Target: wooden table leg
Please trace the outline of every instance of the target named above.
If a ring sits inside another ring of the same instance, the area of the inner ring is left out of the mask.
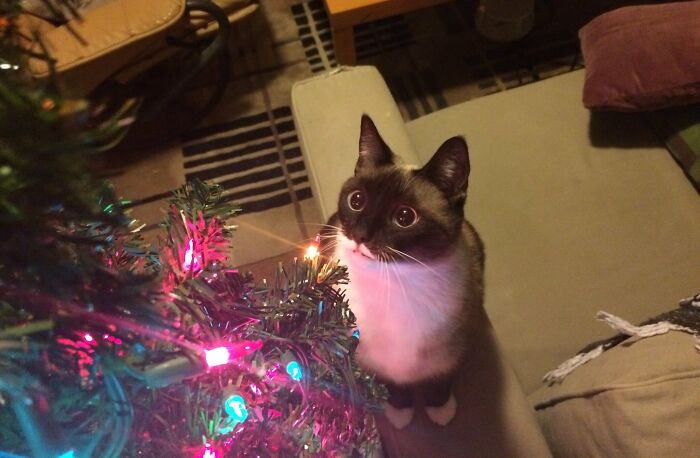
[[[333,38],[336,61],[341,65],[356,65],[356,60],[355,47],[353,30],[352,26],[347,28],[339,29],[333,29]]]

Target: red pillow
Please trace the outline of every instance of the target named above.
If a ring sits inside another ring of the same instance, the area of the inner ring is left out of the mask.
[[[583,94],[583,103],[588,108],[627,111],[650,110],[700,101],[700,0],[665,4],[624,7],[601,15],[579,30],[582,52],[586,67],[586,76]]]

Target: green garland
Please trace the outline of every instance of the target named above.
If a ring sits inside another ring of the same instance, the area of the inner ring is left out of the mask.
[[[27,77],[23,69],[26,55],[18,45],[15,19],[21,11],[18,1],[0,0],[0,56],[10,69],[0,70],[0,453],[40,457],[197,456],[370,456],[379,444],[372,413],[385,395],[384,388],[356,366],[352,355],[358,340],[352,335],[354,320],[341,291],[347,279],[344,267],[310,258],[279,269],[276,278],[256,284],[253,278],[226,263],[234,228],[226,222],[239,211],[235,205],[220,205],[221,188],[196,181],[177,191],[170,201],[159,250],[146,244],[110,186],[87,173],[87,162],[96,149],[118,133],[125,108],[105,121],[93,117],[97,109],[85,100],[67,100]],[[206,359],[221,349],[229,356],[216,366]]]

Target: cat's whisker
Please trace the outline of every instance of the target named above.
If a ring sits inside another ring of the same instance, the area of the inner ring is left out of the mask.
[[[331,224],[325,223],[306,222],[305,222],[302,224],[310,226],[316,226],[333,227],[338,227],[336,226]]]
[[[337,245],[335,244],[324,247],[321,251],[321,253],[325,255],[334,253],[337,247]]]
[[[379,285],[382,285],[382,291],[378,294],[381,294],[384,299],[383,301],[379,301],[383,309],[384,306],[387,302],[387,288],[384,286],[387,284],[385,280],[384,271],[384,265],[379,258],[378,256],[377,261],[379,264],[379,278],[380,282]]]
[[[337,226],[329,224],[319,223],[304,223],[304,225],[309,226],[315,226],[325,228],[335,229],[339,231],[341,230],[341,228]]]
[[[403,253],[397,251],[391,248],[389,248],[390,250],[394,252],[395,256],[394,260],[403,261],[411,261],[411,260],[405,257]]]
[[[417,263],[423,267],[427,270],[436,275],[439,276],[439,274],[433,269],[429,266],[423,262],[412,256],[402,251],[389,246],[387,246],[387,248],[406,259],[411,260]]]
[[[271,239],[276,240],[299,249],[305,249],[306,247],[273,233],[273,232],[266,230],[255,225],[244,221],[240,219],[236,219],[235,224],[237,226],[244,227],[263,235]]]
[[[386,296],[386,300],[384,301],[383,308],[388,307],[391,302],[391,289],[389,279],[389,264],[384,257],[382,252],[380,252],[381,258],[381,264],[382,271],[381,269],[382,277],[381,275],[382,284],[385,285]]]
[[[400,289],[403,299],[403,303],[408,304],[410,303],[406,290],[402,276],[397,264],[394,262],[385,262],[387,269],[387,282],[390,280],[389,276],[393,276]],[[412,321],[418,320],[417,311],[412,307],[406,307]],[[389,246],[384,246],[395,252],[401,257],[404,253],[398,250],[395,250]],[[385,259],[388,259],[388,254],[384,254]],[[390,291],[390,287],[386,289]]]
[[[337,237],[337,235],[335,234],[330,234],[328,235],[319,235],[319,239],[323,240],[332,239],[336,239]]]
[[[319,239],[323,241],[324,240],[336,240],[338,234],[336,233],[332,234],[323,234],[319,235]]]
[[[407,260],[412,261],[416,263],[433,274],[438,276],[441,275],[432,268],[423,262],[412,256],[400,250],[395,250],[397,254]]]
[[[306,238],[307,242],[311,242],[318,238],[321,239],[325,239],[336,238],[337,234],[338,233],[318,233],[312,237],[307,239]]]
[[[390,263],[386,263],[385,265],[386,279],[388,285],[390,283],[392,267]],[[388,292],[387,293],[388,298],[389,300],[384,306],[385,309],[391,306],[392,292],[393,287],[392,289],[389,285],[386,286]]]
[[[322,244],[319,250],[320,254],[328,256],[333,254],[339,243],[335,240],[331,240],[327,242]]]
[[[319,253],[324,256],[329,257],[333,257],[335,253],[337,247],[335,246],[327,246],[319,250]]]
[[[391,263],[390,267],[393,271],[395,275],[394,275],[397,282],[401,291],[403,298],[403,303],[410,304],[410,303],[403,281],[403,279],[399,272],[395,263]],[[409,307],[404,307],[404,310],[408,310],[411,316],[411,321],[416,322],[419,318],[416,311],[413,307],[407,306]]]

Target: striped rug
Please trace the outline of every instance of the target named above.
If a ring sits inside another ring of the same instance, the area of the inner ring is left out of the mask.
[[[182,150],[186,180],[199,179],[203,181],[214,181],[224,188],[224,200],[237,202],[246,214],[268,210],[311,198],[311,191],[289,107],[278,107],[267,113],[261,113],[235,119],[229,122],[212,125],[192,131],[183,138]]]
[[[147,224],[144,234],[155,242],[159,224],[163,216],[162,210],[172,192],[187,181],[195,179],[218,183],[224,189],[223,201],[238,203],[243,211],[228,223],[238,226],[230,256],[235,265],[248,264],[283,253],[292,252],[300,253],[305,242],[319,230],[320,216],[314,202],[289,106],[281,106],[259,113],[236,117],[229,121],[212,124],[193,130],[183,137],[180,144],[172,148],[145,155],[141,162],[132,163],[132,173],[115,179],[120,188],[129,190],[123,194],[128,198],[138,191],[139,197],[131,199],[130,206],[135,217]]]

